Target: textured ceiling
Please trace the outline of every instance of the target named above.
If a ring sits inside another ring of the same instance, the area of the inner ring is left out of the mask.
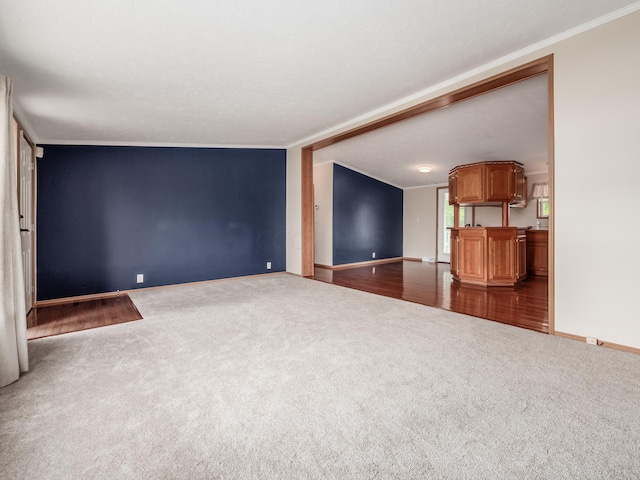
[[[548,102],[547,75],[544,74],[462,102],[324,148],[314,152],[314,163],[333,161],[366,173],[402,188],[446,183],[449,170],[457,165],[487,160],[515,160],[524,164],[526,172],[545,172],[548,168]],[[417,172],[418,166],[429,166],[433,168],[432,172],[426,174]]]
[[[40,143],[120,143],[285,146],[424,89],[500,57],[633,3],[627,0],[462,0],[450,3],[439,0],[326,0],[319,2],[300,0],[223,1],[125,0],[97,1],[77,0],[0,0],[0,72],[13,78],[16,103]]]

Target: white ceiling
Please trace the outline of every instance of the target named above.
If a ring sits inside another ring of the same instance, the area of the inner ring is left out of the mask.
[[[328,0],[320,1],[292,0],[135,0],[0,0],[0,72],[13,78],[15,103],[39,143],[117,144],[287,146],[496,59],[634,3],[628,0],[460,0],[451,3],[440,0]]]

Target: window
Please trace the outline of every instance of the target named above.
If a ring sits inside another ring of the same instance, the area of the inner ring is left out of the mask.
[[[540,183],[534,183],[533,188],[532,197],[537,200],[537,219],[545,219],[549,217],[549,187],[548,182],[542,182]]]
[[[544,197],[542,198],[538,198],[537,201],[537,218],[540,219],[544,219],[549,217],[549,199],[548,197]]]

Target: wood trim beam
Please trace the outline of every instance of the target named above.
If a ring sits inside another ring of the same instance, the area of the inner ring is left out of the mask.
[[[548,318],[549,334],[554,336],[555,332],[555,252],[554,248],[555,242],[555,169],[554,104],[554,63],[553,54],[547,57],[548,101],[548,169],[549,195],[549,213],[548,256]]]
[[[313,150],[305,147],[302,151],[302,247],[302,277],[312,277],[314,273],[314,215],[313,204],[314,200],[313,183]]]
[[[436,211],[435,234],[435,258],[437,262],[439,255],[439,248],[441,248],[439,235],[440,221],[439,213],[440,209],[440,191],[444,189],[448,190],[448,186],[446,187],[436,187]],[[445,204],[442,208],[446,208]],[[446,224],[442,227],[446,228]]]

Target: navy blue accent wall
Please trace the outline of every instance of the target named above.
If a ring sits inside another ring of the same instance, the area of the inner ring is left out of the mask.
[[[38,300],[128,289],[265,273],[267,260],[272,262],[272,272],[285,271],[286,191],[286,151],[281,149],[212,149],[144,147],[62,146],[45,146],[45,157],[38,162],[37,253]],[[144,284],[136,284],[137,273],[144,273]]]
[[[372,260],[372,253],[376,252],[376,259],[401,257],[403,252],[403,190],[336,164],[335,163],[333,172],[333,264],[337,265]]]

